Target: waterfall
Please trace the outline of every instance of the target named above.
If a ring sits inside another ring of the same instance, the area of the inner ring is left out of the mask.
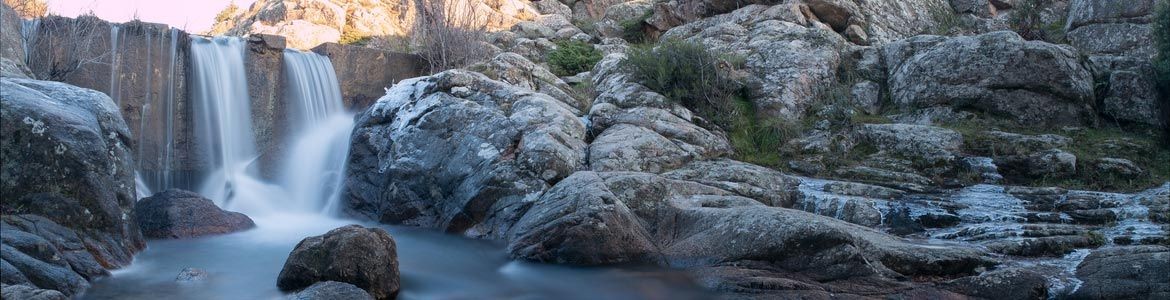
[[[170,33],[169,47],[170,61],[167,73],[168,79],[166,95],[163,107],[165,114],[163,118],[164,122],[164,134],[161,177],[159,183],[163,189],[175,187],[175,183],[172,176],[172,168],[174,153],[174,122],[175,104],[174,97],[176,66],[178,59],[178,41],[179,31],[175,28],[171,28]]]
[[[267,182],[260,177],[256,165],[260,155],[252,131],[250,105],[244,68],[244,44],[239,38],[207,38],[193,37],[191,46],[192,82],[192,99],[196,112],[196,136],[213,171],[204,178],[200,193],[225,208],[252,214],[276,212],[315,213],[332,213],[336,208],[342,184],[344,163],[349,149],[348,139],[354,124],[352,113],[345,111],[335,72],[329,58],[314,53],[289,50],[284,51],[284,101],[288,108],[287,124],[279,124],[289,128],[287,151],[283,155],[274,182]]]
[[[302,52],[294,50],[284,50],[285,96],[286,102],[293,112],[289,119],[293,142],[278,179],[290,197],[287,206],[299,211],[331,213],[335,211],[342,184],[345,159],[348,154],[349,136],[354,125],[353,114],[344,111],[339,85],[331,62],[327,57],[310,52]]]
[[[35,18],[31,19],[23,19],[20,30],[21,39],[25,57],[23,58],[26,66],[31,66],[32,64],[31,57],[32,59],[32,49],[36,42],[38,32],[41,19],[39,18]]]
[[[120,30],[120,26],[116,23],[111,25],[110,39],[111,43],[110,60],[110,82],[109,95],[120,107],[121,99],[119,89],[120,83],[119,81],[118,62]]]
[[[257,184],[250,167],[258,156],[253,135],[250,108],[251,102],[248,93],[244,60],[244,42],[238,38],[222,37],[212,38],[192,37],[190,52],[192,69],[191,100],[194,106],[196,137],[206,162],[212,171],[205,179],[199,193],[215,201],[222,207],[237,205],[234,201],[240,199],[250,202],[255,201],[250,193],[260,193],[257,189],[263,185]],[[249,193],[248,198],[239,193]]]

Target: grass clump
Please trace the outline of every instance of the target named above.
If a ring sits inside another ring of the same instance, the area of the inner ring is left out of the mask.
[[[569,76],[588,71],[592,69],[596,63],[602,59],[602,53],[590,44],[585,42],[577,41],[558,41],[556,49],[548,53],[547,60],[552,69],[551,71],[558,76]]]
[[[647,45],[632,47],[622,64],[630,73],[634,79],[649,88],[679,103],[703,117],[726,129],[732,125],[732,120],[739,110],[732,98],[742,92],[743,84],[732,77],[730,66],[716,54],[699,44],[685,41],[669,40],[654,46]]]

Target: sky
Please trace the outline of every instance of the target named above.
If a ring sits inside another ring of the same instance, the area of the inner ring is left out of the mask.
[[[73,17],[92,10],[100,19],[116,22],[125,22],[133,19],[136,14],[139,19],[146,22],[167,24],[193,33],[198,33],[206,31],[213,25],[215,15],[228,5],[232,0],[47,0],[50,13],[69,17]],[[246,9],[256,0],[234,0],[241,9]]]

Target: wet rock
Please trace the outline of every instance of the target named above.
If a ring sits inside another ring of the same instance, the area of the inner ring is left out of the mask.
[[[895,43],[886,48],[891,98],[898,107],[910,109],[944,106],[975,109],[994,114],[1004,115],[1021,124],[1060,125],[1082,125],[1094,123],[1093,112],[1090,108],[1094,97],[1092,76],[1079,62],[1077,54],[1071,48],[1035,41],[1026,41],[1013,32],[1002,31],[975,36],[939,39],[935,37],[921,37]]]
[[[876,186],[850,182],[831,182],[825,185],[824,191],[837,194],[890,200],[900,198],[906,194],[899,190]]]
[[[303,240],[292,250],[277,279],[277,286],[284,291],[295,290],[311,286],[324,281],[336,281],[351,284],[364,290],[377,299],[394,299],[398,294],[400,285],[398,264],[395,241],[385,230],[378,228],[367,228],[357,225],[350,225],[331,230],[324,235],[309,237]],[[336,285],[319,286],[318,290],[338,288]]]
[[[845,178],[853,179],[868,183],[890,187],[913,192],[925,192],[931,189],[934,184],[932,180],[921,175],[912,173],[893,171],[863,166],[839,169],[835,171],[835,175]]]
[[[254,222],[244,214],[222,210],[210,200],[192,192],[175,189],[170,189],[143,199],[139,201],[135,208],[135,213],[139,216],[138,223],[144,236],[151,238],[176,239],[228,233],[240,231],[255,227]]]
[[[1048,299],[1048,279],[1043,275],[1030,270],[1015,268],[985,272],[979,275],[955,279],[945,284],[947,289],[961,294],[989,299]]]
[[[1034,238],[1029,238],[1014,240],[1001,240],[989,242],[985,244],[990,250],[996,253],[1011,255],[1030,257],[1040,257],[1044,256],[1053,257],[1058,257],[1069,253],[1079,248],[1088,248],[1097,247],[1101,245],[1099,241],[1087,236],[1081,236],[1058,236]]]
[[[985,183],[997,183],[1003,180],[1003,176],[999,174],[998,167],[992,158],[984,157],[963,157],[961,165],[964,170],[977,174],[979,174],[980,182]]]
[[[313,52],[329,57],[337,78],[343,101],[348,109],[355,111],[360,111],[366,109],[385,93],[387,87],[404,79],[412,78],[425,75],[427,66],[424,59],[419,56],[413,54],[383,51],[378,49],[333,43],[326,43],[312,48]]]
[[[64,300],[69,298],[60,292],[54,290],[42,289],[26,285],[14,285],[4,284],[0,286],[0,298],[7,299],[38,300]]]
[[[1132,246],[1096,250],[1089,254],[1076,269],[1076,277],[1084,282],[1069,298],[1074,299],[1109,299],[1130,298],[1160,299],[1170,296],[1170,263],[1170,249],[1164,246]]]
[[[329,281],[315,283],[308,287],[289,296],[288,299],[293,300],[347,300],[351,299],[356,300],[373,300],[374,298],[364,290],[354,285],[342,282]]]
[[[188,267],[181,270],[177,276],[176,275],[175,281],[181,283],[191,283],[205,281],[209,276],[208,272],[204,270],[196,268],[192,268]]]
[[[481,74],[462,70],[453,70],[434,75],[407,80],[396,85],[372,107],[359,116],[353,135],[346,180],[345,211],[353,215],[387,223],[436,228],[477,237],[501,238],[520,216],[527,204],[555,182],[582,168],[585,163],[585,126],[568,104],[552,97],[492,80]]]

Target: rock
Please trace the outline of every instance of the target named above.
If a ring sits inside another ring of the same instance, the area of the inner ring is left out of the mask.
[[[906,110],[936,106],[949,106],[957,108],[972,108],[994,115],[1001,115],[1022,124],[1051,125],[1091,125],[1095,121],[1091,105],[1094,98],[1092,75],[1079,63],[1077,53],[1069,48],[1037,41],[1026,41],[1013,32],[1002,31],[974,36],[943,39],[928,37],[895,43],[885,49],[889,71],[889,87],[894,104]]]
[[[511,27],[511,31],[516,33],[522,37],[532,39],[544,38],[549,39],[554,37],[556,33],[553,29],[541,23],[533,21],[524,21],[516,24]]]
[[[966,295],[990,299],[1048,299],[1048,279],[1040,274],[1030,270],[1017,268],[1010,268],[986,272],[975,276],[965,277],[953,280],[945,284],[947,289]]]
[[[584,111],[590,104],[587,100],[575,94],[574,89],[547,69],[530,61],[522,56],[515,53],[506,52],[498,55],[488,61],[469,67],[469,69],[479,72],[494,80],[498,80],[514,86],[524,88],[549,95],[569,105],[575,114]]]
[[[1084,282],[1069,298],[1074,299],[1135,298],[1158,299],[1170,296],[1170,276],[1170,249],[1164,246],[1131,246],[1095,250],[1084,259],[1076,268],[1076,277]]]
[[[1095,161],[1093,165],[1098,173],[1107,174],[1121,178],[1125,178],[1132,179],[1137,178],[1145,174],[1145,171],[1135,163],[1127,159],[1113,158],[1100,158]]]
[[[834,31],[845,31],[855,17],[855,15],[860,15],[859,9],[855,4],[850,1],[838,0],[808,0],[808,8],[813,12],[818,20],[831,26]]]
[[[1075,175],[1077,158],[1074,154],[1058,149],[1049,149],[1051,150],[1041,151],[1025,156],[1013,156],[996,158],[996,163],[1001,169],[1003,174],[1010,176],[1024,176],[1030,178],[1067,178]]]
[[[715,52],[740,55],[746,58],[747,82],[750,89],[749,96],[757,108],[759,118],[780,118],[795,120],[800,119],[815,99],[822,96],[823,87],[836,84],[837,71],[841,60],[841,51],[847,43],[843,37],[831,30],[806,27],[800,14],[779,13],[763,5],[750,5],[733,12],[704,19],[674,28],[663,34],[662,38],[685,40],[702,44]]]
[[[597,30],[601,37],[610,38],[625,38],[624,33],[626,29],[622,26],[629,24],[639,24],[643,22],[648,13],[652,11],[654,5],[653,1],[643,0],[635,0],[631,1],[623,1],[604,8],[604,14],[596,23]]]
[[[850,196],[856,196],[879,199],[894,200],[905,196],[905,193],[899,190],[865,184],[850,182],[832,182],[825,184],[824,192]]]
[[[969,140],[966,147],[978,154],[994,156],[1028,155],[1037,152],[1057,148],[1063,148],[1072,143],[1072,139],[1064,136],[1053,134],[1029,135],[998,131],[985,131],[976,138]]]
[[[1162,109],[1158,101],[1159,97],[1155,82],[1155,77],[1149,68],[1130,70],[1121,70],[1113,72],[1109,75],[1106,96],[1102,102],[1102,112],[1109,117],[1122,121],[1139,123],[1157,127],[1163,125],[1160,113]]]
[[[625,124],[618,124],[607,129],[595,139],[589,149],[590,169],[597,171],[633,171],[659,173],[678,168],[694,158],[670,140],[647,128]]]
[[[310,237],[303,240],[292,250],[278,277],[277,285],[283,292],[312,286],[324,281],[336,281],[351,284],[364,290],[377,299],[394,299],[399,291],[399,272],[395,242],[385,230],[378,228],[367,228],[357,225],[350,225],[334,229],[323,235]],[[341,289],[334,284],[326,284],[318,287],[315,291]]]
[[[44,251],[13,248],[5,241],[3,259],[40,288],[57,290],[67,296],[73,296],[88,286],[87,280],[108,274],[104,269],[125,266],[131,262],[133,254],[145,246],[136,224],[134,181],[130,134],[113,101],[102,93],[61,83],[10,78],[0,78],[0,157],[4,162],[0,168],[0,198],[4,207],[3,226],[6,232],[17,230],[31,234],[26,241],[35,241],[31,236],[40,236],[49,243],[37,242]]]
[[[956,159],[956,153],[963,144],[962,135],[952,130],[938,127],[903,124],[864,124],[858,130],[861,142],[873,145],[882,151],[886,151],[897,156],[910,159],[916,163],[926,166],[934,166],[949,163]]]
[[[364,290],[354,285],[342,282],[329,281],[315,283],[308,287],[289,296],[288,299],[297,300],[346,300],[350,299],[359,300],[373,300],[374,298]]]
[[[881,112],[882,92],[880,85],[871,81],[863,81],[854,85],[851,91],[851,98],[854,105],[858,107],[867,114],[872,115],[877,115]]]
[[[934,181],[921,175],[912,173],[894,171],[864,166],[853,167],[838,169],[834,171],[834,175],[844,178],[854,179],[863,182],[870,183],[915,192],[926,192],[934,185]]]
[[[518,218],[524,207],[555,182],[585,166],[585,125],[574,113],[570,105],[552,97],[492,80],[481,74],[462,70],[453,70],[426,77],[415,78],[398,83],[382,98],[357,118],[347,169],[344,209],[348,214],[386,223],[435,228],[476,237],[500,238]]]
[[[212,201],[192,192],[175,189],[170,189],[140,200],[135,208],[135,213],[139,216],[138,223],[144,236],[149,238],[172,239],[190,238],[202,236],[237,232],[255,227],[254,222],[246,215],[236,212],[225,211],[216,206]]]
[[[869,45],[870,43],[868,35],[860,26],[855,25],[851,25],[845,30],[844,35],[851,43],[859,45]]]
[[[201,269],[188,267],[181,270],[177,276],[176,275],[175,281],[181,283],[189,283],[205,281],[209,275],[207,271]]]
[[[722,189],[744,197],[755,199],[768,206],[781,207],[791,207],[800,196],[797,188],[800,184],[799,180],[772,169],[728,159],[716,159],[718,160],[699,161],[693,162],[682,168],[661,174],[665,177],[678,180],[684,180]]]
[[[957,120],[968,120],[972,119],[976,116],[970,112],[962,111],[957,111],[953,108],[949,107],[929,107],[931,108],[918,109],[904,113],[890,115],[886,116],[895,123],[933,126],[951,123]]]
[[[54,290],[40,289],[25,285],[14,285],[4,284],[0,286],[0,298],[7,299],[38,300],[65,300],[69,298],[60,292]]]
[[[997,13],[997,9],[987,0],[950,0],[951,7],[958,13],[966,13],[975,15],[983,18],[994,17]]]

